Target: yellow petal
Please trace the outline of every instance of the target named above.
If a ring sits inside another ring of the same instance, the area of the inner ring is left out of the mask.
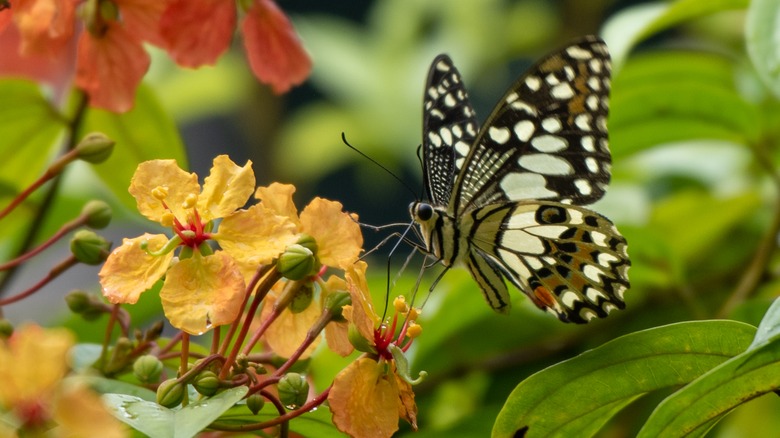
[[[320,198],[314,198],[300,215],[301,231],[310,235],[315,239],[318,247],[318,255],[321,262],[326,265],[345,269],[356,261],[362,249],[363,240],[359,224],[344,211],[341,203]]]
[[[414,398],[414,393],[410,384],[394,373],[393,375],[395,378],[399,393],[399,399],[398,410],[399,417],[407,421],[411,426],[414,431],[417,431],[417,407]]]
[[[258,187],[255,193],[255,197],[261,201],[263,205],[275,212],[275,214],[289,218],[297,225],[299,224],[297,209],[294,204],[292,197],[296,189],[293,185],[277,183],[273,183],[267,187]]]
[[[350,294],[352,301],[351,310],[347,311],[346,305],[344,315],[346,319],[355,325],[361,335],[366,339],[373,342],[374,338],[374,330],[378,325],[380,321],[380,317],[374,312],[372,301],[368,289],[365,273],[367,266],[365,262],[359,261],[348,267],[346,271],[346,278],[347,288]]]
[[[115,418],[106,409],[99,395],[89,389],[84,385],[73,385],[66,388],[55,401],[54,412],[55,421],[61,426],[58,432],[61,436],[91,438],[120,438],[129,436],[129,431]]]
[[[256,265],[267,264],[282,253],[286,247],[296,241],[295,225],[286,218],[275,214],[261,203],[244,210],[239,210],[224,218],[219,226],[218,232],[214,237],[222,248],[239,262]]]
[[[200,191],[197,175],[193,173],[187,173],[178,166],[175,160],[151,160],[139,164],[131,181],[129,192],[136,200],[139,211],[146,217],[156,222],[161,222],[163,216],[166,212],[161,201],[152,195],[152,191],[159,186],[167,189],[168,194],[164,201],[177,218],[181,221],[187,221],[188,211],[182,207],[188,195],[194,194],[198,195]]]
[[[348,323],[344,321],[338,322],[331,321],[325,328],[325,337],[329,349],[342,356],[348,356],[354,349],[348,338]],[[332,274],[328,279],[322,289],[321,302],[325,302],[327,296],[337,291],[347,291],[346,281]]]
[[[201,219],[205,222],[212,219],[224,217],[236,210],[243,207],[253,192],[255,183],[255,176],[251,166],[251,161],[247,162],[244,167],[240,167],[231,161],[227,155],[219,155],[213,161],[213,165],[209,176],[205,179],[202,192],[198,200],[198,209]]]
[[[123,240],[123,244],[112,251],[99,273],[100,282],[104,296],[112,303],[136,303],[141,293],[151,288],[165,273],[168,269],[173,256],[173,252],[160,256],[151,256],[141,249],[141,243],[147,240],[149,251],[156,251],[163,247],[169,239],[164,235],[153,235],[148,233],[136,238]]]
[[[369,358],[360,358],[348,366],[335,378],[328,397],[329,406],[333,414],[333,422],[339,430],[355,438],[373,438],[390,437],[398,428],[398,389],[393,376],[384,375],[382,365]]]
[[[190,334],[199,335],[216,326],[232,323],[240,313],[245,291],[244,279],[233,259],[222,250],[208,256],[196,255],[188,259],[181,260],[169,270],[160,294],[165,315],[173,326]]]
[[[288,309],[283,310],[279,316],[267,329],[265,338],[270,348],[278,355],[285,358],[290,358],[304,340],[308,331],[320,316],[322,311],[319,301],[314,300],[307,309],[299,313],[293,313]],[[261,317],[261,321],[265,320],[272,313],[274,305],[277,299],[277,293],[273,291],[266,296]],[[309,357],[320,341],[319,337],[301,354],[301,360]]]
[[[59,328],[51,329],[46,329],[33,325],[25,325],[15,331],[13,335],[4,343],[0,343],[0,401],[0,405],[8,409],[21,402],[39,400],[46,403],[53,390],[59,383],[67,371],[68,354],[75,341],[74,336],[68,330]]]

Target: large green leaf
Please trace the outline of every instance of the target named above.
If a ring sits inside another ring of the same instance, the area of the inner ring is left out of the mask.
[[[780,303],[775,301],[762,321],[754,342],[748,350],[714,368],[664,400],[655,410],[640,432],[639,437],[680,437],[702,436],[723,416],[741,404],[759,396],[780,389],[780,340],[776,329],[780,323]]]
[[[321,407],[305,413],[295,418],[289,422],[289,430],[305,437],[331,438],[341,438],[345,436],[335,428],[332,422],[330,409]],[[261,422],[272,420],[280,415],[275,407],[270,403],[266,403],[263,408],[256,415],[252,414],[245,405],[240,404],[233,407],[222,415],[219,420],[219,424],[235,426],[249,424],[255,424]]]
[[[748,9],[745,28],[745,37],[749,56],[756,70],[761,78],[777,97],[780,97],[780,46],[776,43],[780,37],[780,3],[776,0],[752,0]]]
[[[658,144],[703,138],[721,140],[742,144],[749,144],[757,139],[760,133],[759,116],[757,108],[743,99],[735,89],[733,74],[733,65],[723,57],[682,52],[669,53],[653,53],[631,60],[615,78],[612,91],[609,125],[613,155],[618,158]]]
[[[637,397],[654,390],[686,384],[704,373],[745,350],[756,332],[755,328],[747,324],[731,321],[712,320],[678,323],[637,332],[618,338],[590,351],[536,373],[518,385],[510,395],[498,417],[493,430],[493,437],[513,437],[517,431],[526,429],[526,437],[561,436],[590,436],[622,407]]]
[[[116,142],[112,156],[105,162],[92,167],[124,205],[133,210],[137,207],[134,199],[129,195],[128,190],[131,178],[139,162],[155,159],[175,159],[182,168],[187,169],[186,153],[177,129],[169,115],[159,104],[151,89],[142,85],[138,90],[134,108],[129,112],[118,114],[96,109],[89,109],[86,114],[82,133],[97,131],[103,132]]]
[[[192,403],[187,406],[177,410],[168,409],[155,403],[139,397],[122,394],[104,394],[103,399],[115,417],[126,423],[135,429],[153,438],[187,438],[195,436],[218,418],[244,397],[249,388],[243,386],[229,389],[209,398]]]

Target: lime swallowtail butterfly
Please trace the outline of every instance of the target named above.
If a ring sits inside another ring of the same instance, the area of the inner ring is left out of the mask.
[[[537,305],[565,322],[584,323],[595,317],[605,317],[612,309],[625,307],[623,296],[629,285],[627,243],[609,219],[584,207],[602,197],[610,179],[611,158],[607,138],[607,122],[610,82],[610,58],[604,41],[589,35],[541,59],[509,89],[480,129],[457,68],[447,55],[440,55],[432,62],[425,87],[423,118],[423,155],[424,181],[428,202],[413,202],[409,209],[424,242],[424,250],[447,267],[463,263],[480,287],[489,305],[498,312],[507,312],[511,307],[505,277]]]

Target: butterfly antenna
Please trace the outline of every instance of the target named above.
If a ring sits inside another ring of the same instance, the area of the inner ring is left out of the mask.
[[[387,168],[376,160],[360,150],[350,144],[347,140],[344,132],[342,132],[341,135],[343,143],[348,147],[383,170],[392,177],[396,180],[412,194],[416,199],[420,199],[416,194],[414,190],[404,181],[394,173]]]

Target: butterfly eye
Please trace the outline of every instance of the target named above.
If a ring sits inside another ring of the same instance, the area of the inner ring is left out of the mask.
[[[433,215],[433,209],[430,204],[422,203],[418,203],[415,208],[415,216],[421,221],[426,221],[430,219]]]

